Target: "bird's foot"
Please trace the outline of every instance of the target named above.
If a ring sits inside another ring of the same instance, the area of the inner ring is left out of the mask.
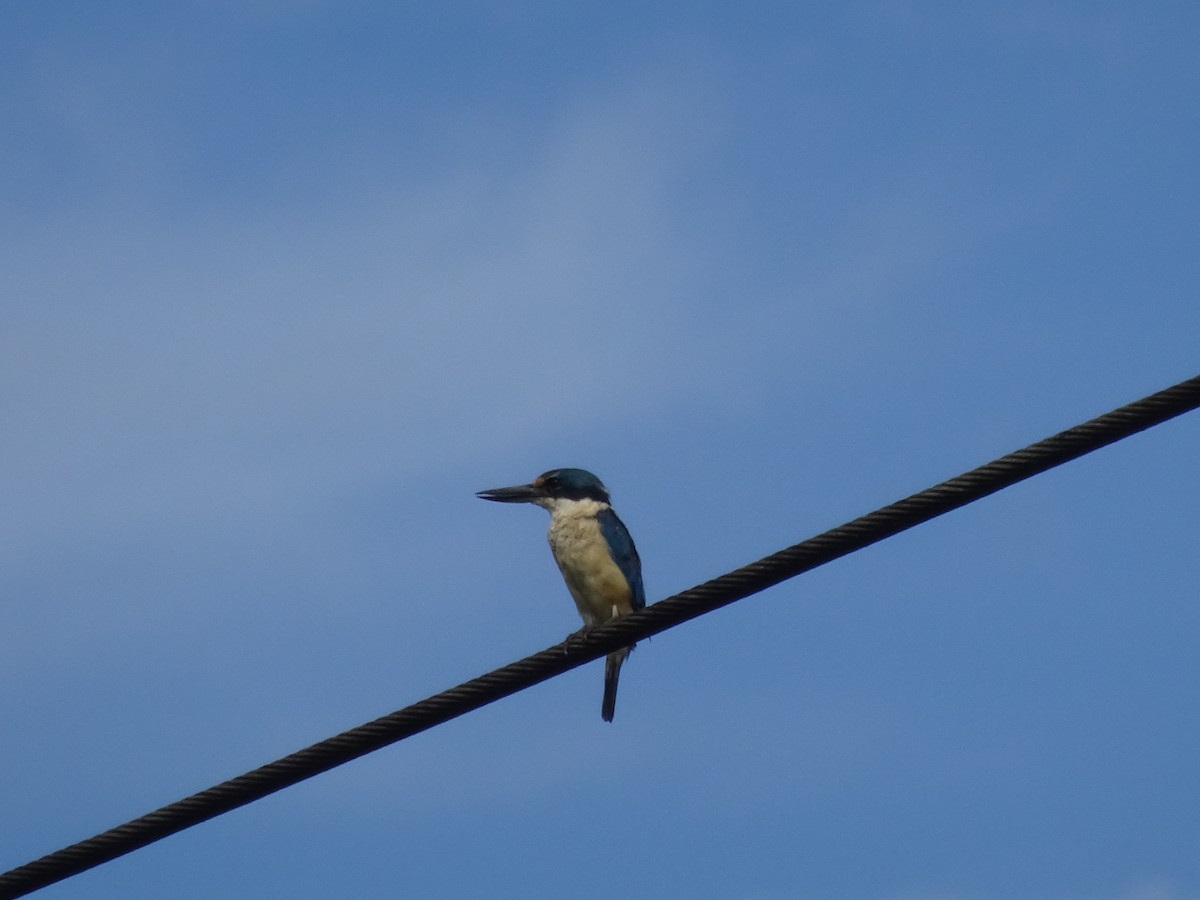
[[[584,625],[584,626],[568,635],[562,643],[564,655],[570,652],[573,646],[584,640],[591,631],[594,626]]]

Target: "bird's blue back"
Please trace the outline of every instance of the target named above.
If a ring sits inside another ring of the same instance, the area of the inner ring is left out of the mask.
[[[640,559],[630,534],[615,512],[611,507],[606,507],[597,514],[597,520],[612,557],[625,577],[631,589],[631,605],[634,610],[645,608],[645,594],[642,580]]]

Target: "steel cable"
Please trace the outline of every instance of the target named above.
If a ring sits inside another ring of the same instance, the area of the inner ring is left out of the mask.
[[[333,737],[0,875],[0,898],[17,898],[123,855],[584,664],[613,650],[724,606],[1093,451],[1168,420],[1200,406],[1199,375],[1019,450],[629,615]]]

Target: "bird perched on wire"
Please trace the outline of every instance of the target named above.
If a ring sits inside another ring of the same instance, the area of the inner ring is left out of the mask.
[[[587,630],[622,615],[644,608],[645,598],[639,557],[630,534],[611,506],[608,490],[594,474],[579,468],[561,468],[546,472],[528,484],[481,491],[476,496],[492,501],[512,503],[533,503],[549,511],[551,516],[548,537],[552,553]],[[620,668],[633,647],[625,647],[607,655],[601,717],[610,723],[614,715]]]

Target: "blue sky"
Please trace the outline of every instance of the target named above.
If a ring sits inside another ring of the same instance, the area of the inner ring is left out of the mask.
[[[579,624],[545,546],[543,512],[481,503],[473,493],[567,464],[597,471],[640,546],[649,598],[660,598],[1200,371],[1200,11],[1187,4],[1044,3],[612,4],[584,9],[545,3],[212,2],[9,4],[0,15],[0,613],[0,869],[8,869],[557,641]],[[45,898],[599,897],[1172,900],[1200,897],[1198,417],[1193,414],[643,644],[625,667],[616,722],[601,723],[598,663],[43,891]]]

